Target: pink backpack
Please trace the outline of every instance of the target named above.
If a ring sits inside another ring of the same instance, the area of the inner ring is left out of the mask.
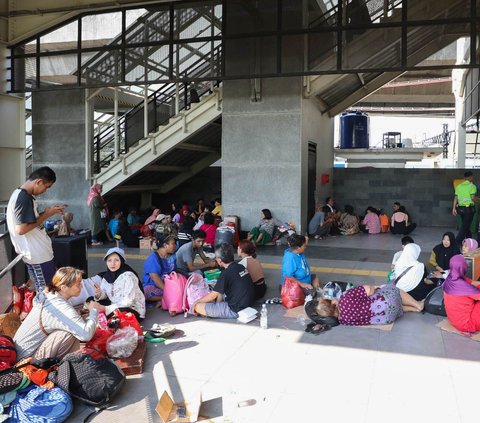
[[[164,310],[168,310],[171,315],[174,315],[183,311],[183,300],[185,288],[187,283],[187,279],[181,274],[173,271],[169,274],[165,275],[164,280],[164,290],[162,300],[162,307]]]
[[[210,293],[209,287],[203,276],[197,273],[192,273],[188,279],[183,298],[183,308],[185,317],[187,317],[188,313],[193,314],[191,307],[195,302]]]

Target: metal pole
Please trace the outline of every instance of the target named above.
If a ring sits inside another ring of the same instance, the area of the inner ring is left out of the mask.
[[[120,151],[119,138],[119,132],[118,111],[118,91],[116,87],[114,89],[114,157],[116,160],[119,156]]]
[[[147,138],[149,133],[148,118],[148,85],[145,85],[144,88],[144,138]]]
[[[179,114],[180,108],[180,103],[179,105],[180,97],[180,85],[177,81],[176,85],[175,98],[175,114],[176,116]]]
[[[89,89],[86,89],[85,92],[85,180],[90,180],[91,176],[91,164],[92,148],[92,144],[90,126],[90,112]]]

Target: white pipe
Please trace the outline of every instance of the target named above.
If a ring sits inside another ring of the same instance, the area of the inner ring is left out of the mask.
[[[92,144],[90,126],[90,114],[89,89],[86,89],[85,92],[85,180],[90,180],[92,175],[91,174],[91,164]]]
[[[148,116],[148,87],[146,84],[144,87],[144,138],[147,138],[149,133]]]
[[[118,115],[118,92],[116,86],[114,89],[114,156],[116,160],[119,156],[120,152],[119,134]]]

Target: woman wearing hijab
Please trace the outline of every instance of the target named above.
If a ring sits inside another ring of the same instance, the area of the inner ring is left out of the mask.
[[[93,277],[83,281],[84,286],[86,290],[92,291],[92,286],[95,291],[95,300],[109,300],[110,304],[106,306],[102,306],[107,317],[117,309],[121,311],[131,312],[140,320],[145,317],[145,297],[142,291],[138,276],[135,272],[126,262],[124,250],[120,248],[116,247],[108,250],[104,257],[107,268],[107,270]],[[80,296],[82,299],[85,294]]]
[[[480,330],[480,295],[479,282],[473,281],[465,277],[467,270],[467,263],[465,259],[462,255],[454,255],[450,261],[450,272],[443,285],[445,307],[448,319],[456,329],[462,332],[475,332]]]
[[[456,243],[455,239],[455,235],[451,232],[445,232],[442,237],[442,242],[434,247],[432,253],[430,257],[429,263],[433,266],[434,270],[438,272],[443,272],[449,269],[449,263],[451,258],[455,255],[460,254],[460,251]]]
[[[108,217],[108,206],[101,194],[103,188],[101,184],[95,184],[91,187],[87,202],[89,209],[89,213],[90,227],[93,246],[104,245],[98,238],[101,233],[105,233],[106,227],[105,219]],[[109,238],[108,233],[107,234],[107,238]]]
[[[462,244],[462,252],[460,252],[464,255],[468,254],[478,248],[478,243],[475,239],[471,238],[465,238]]]
[[[410,243],[405,246],[400,256],[395,265],[395,274],[396,276],[395,283],[398,288],[409,294],[416,300],[419,301],[423,300],[427,295],[435,286],[433,282],[425,278],[425,266],[417,260],[421,251],[421,247],[414,243]]]
[[[156,219],[158,215],[159,215],[161,210],[157,208],[158,209],[154,209],[151,215],[145,220],[144,225],[148,226],[149,225],[153,223]]]
[[[442,237],[442,242],[434,247],[429,260],[429,264],[432,268],[432,278],[429,278],[436,284],[442,283],[448,272],[450,259],[455,255],[460,254],[460,251],[455,240],[455,235],[451,232],[445,232]]]

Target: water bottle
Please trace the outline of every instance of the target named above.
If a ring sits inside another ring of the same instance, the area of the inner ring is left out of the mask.
[[[263,329],[267,329],[268,327],[268,310],[267,312],[266,304],[263,304],[262,307],[260,317],[260,327]]]
[[[98,326],[103,329],[107,329],[108,327],[108,321],[104,312],[102,311],[101,310],[98,314]]]

